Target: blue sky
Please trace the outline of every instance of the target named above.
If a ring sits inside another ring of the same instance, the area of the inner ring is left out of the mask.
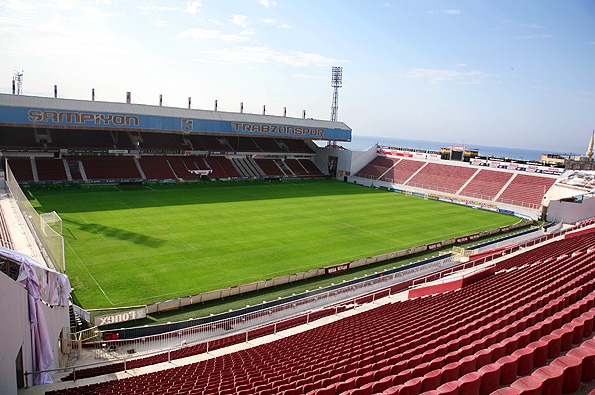
[[[161,93],[164,105],[185,108],[190,96],[193,108],[212,109],[216,98],[219,111],[239,111],[241,101],[245,112],[261,113],[264,104],[268,115],[282,115],[283,107],[287,107],[287,116],[300,117],[304,109],[308,118],[329,119],[332,97],[331,66],[343,66],[343,86],[339,91],[339,118],[360,135],[537,149],[552,152],[584,153],[595,123],[595,2],[591,0],[545,1],[485,1],[289,0],[91,1],[64,0],[48,1],[0,0],[0,93],[10,93],[13,72],[23,70],[23,92],[27,95],[53,96],[53,85],[58,85],[58,97],[89,100],[94,87],[97,100],[123,102],[129,90],[134,103],[157,105]]]

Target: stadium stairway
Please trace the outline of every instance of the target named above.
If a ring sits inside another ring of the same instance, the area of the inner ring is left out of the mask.
[[[537,388],[534,393],[555,393],[559,387],[567,394],[580,388],[580,380],[590,381],[594,353],[591,339],[595,313],[595,232],[554,241],[546,248],[527,251],[498,263],[496,274],[456,291],[391,303],[268,343],[175,368],[101,383],[47,392],[53,394],[135,394],[139,393],[174,394],[216,393],[225,394],[281,393],[286,394],[431,394],[440,393],[463,394],[517,393],[530,386]]]

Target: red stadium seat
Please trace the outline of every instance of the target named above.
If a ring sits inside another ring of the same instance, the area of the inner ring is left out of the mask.
[[[566,394],[574,392],[578,390],[580,385],[581,377],[581,360],[571,356],[565,355],[566,356],[561,356],[555,359],[551,362],[551,366],[560,368],[563,372],[563,385],[562,392]]]
[[[542,395],[557,395],[562,393],[563,383],[563,378],[564,372],[560,368],[553,366],[545,366],[537,369],[530,375],[537,378],[542,381]]]
[[[500,377],[501,365],[495,363],[491,363],[484,366],[477,371],[481,374],[481,380],[480,395],[486,395],[490,394],[494,391],[499,388],[500,384]]]
[[[481,383],[481,374],[478,372],[472,372],[463,376],[458,380],[460,384],[459,389],[459,395],[476,395],[480,393]]]
[[[519,395],[542,395],[542,384],[543,384],[541,380],[535,377],[531,376],[525,376],[527,377],[522,377],[517,380],[510,385],[511,388],[518,390]]]
[[[516,357],[518,362],[517,375],[522,376],[528,375],[533,369],[533,365],[534,359],[535,349],[526,347],[516,350],[511,355]]]
[[[509,355],[502,357],[495,362],[501,366],[500,375],[500,385],[508,385],[515,381],[517,377],[518,363],[518,358],[513,355]]]
[[[582,368],[581,369],[581,376],[580,380],[583,382],[587,382],[595,379],[595,349],[585,346],[582,346],[571,349],[566,355],[580,360]]]

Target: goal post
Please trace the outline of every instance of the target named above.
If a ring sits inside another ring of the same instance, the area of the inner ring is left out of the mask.
[[[42,222],[41,220],[42,229],[46,235],[52,231],[45,229],[48,227],[55,232],[61,236],[62,236],[62,220],[60,216],[54,211],[48,213],[44,213],[40,215]]]

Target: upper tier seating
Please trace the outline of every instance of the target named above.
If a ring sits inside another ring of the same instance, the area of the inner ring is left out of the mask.
[[[229,144],[226,138],[204,135],[191,135],[187,137],[191,142],[195,150],[202,150],[214,152],[226,152],[235,151]]]
[[[145,152],[178,152],[182,150],[189,150],[192,148],[187,144],[185,142],[183,136],[179,134],[161,133],[151,133],[146,132],[142,133],[138,133],[139,145],[137,148]]]
[[[283,142],[281,145],[277,139],[265,138],[254,138],[254,140],[262,152],[272,153],[279,152],[289,152],[289,150]]]
[[[43,145],[37,142],[35,138],[35,134],[33,129],[25,128],[7,127],[3,127],[0,136],[0,146],[8,150],[26,150],[30,149],[37,150],[42,149]]]
[[[475,388],[462,392],[483,395],[513,384],[524,377],[535,377],[544,388],[552,377],[558,377],[565,393],[571,392],[578,381],[563,378],[577,372],[566,366],[581,366],[581,355],[587,356],[595,317],[595,233],[591,232],[555,241],[547,248],[523,252],[513,258],[515,263],[505,261],[496,264],[496,273],[456,291],[391,303],[268,343],[206,360],[161,371],[66,390],[48,391],[50,395],[75,393],[94,394],[188,394],[209,393],[232,394],[418,394],[439,389],[438,393],[459,393],[460,387]],[[573,359],[559,359],[566,350]],[[582,347],[582,351],[569,352]]]
[[[95,131],[89,130],[68,130],[52,129],[49,133],[49,138],[47,144],[48,148],[59,149],[67,149],[73,151],[87,151],[102,152],[113,149],[132,149],[134,148],[126,132]]]
[[[255,139],[251,137],[231,137],[227,138],[231,145],[235,150],[237,152],[262,152],[261,148],[258,145]]]
[[[287,147],[287,152],[306,153],[313,153],[314,151],[308,147],[306,140],[288,139],[276,139],[279,143]]]

